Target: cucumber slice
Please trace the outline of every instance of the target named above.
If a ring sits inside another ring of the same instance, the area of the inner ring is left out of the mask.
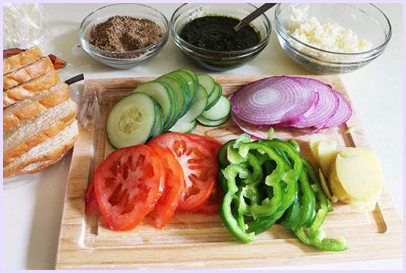
[[[186,106],[185,113],[182,114],[184,114],[187,112],[191,105],[191,99],[190,94],[189,87],[186,81],[180,76],[176,74],[170,73],[168,74],[167,74],[163,77],[167,77],[175,79],[181,86],[182,90],[185,94],[185,98],[186,98],[185,102]]]
[[[227,121],[228,117],[228,116],[224,118],[219,120],[209,120],[202,117],[198,117],[197,120],[199,123],[205,126],[210,127],[215,127],[221,125]]]
[[[222,87],[217,83],[215,83],[215,88],[211,95],[209,96],[207,105],[205,110],[209,110],[211,108],[217,103],[220,98],[222,94]]]
[[[195,129],[197,125],[197,121],[195,120],[189,123],[176,123],[176,127],[174,131],[171,127],[170,131],[182,133],[187,133],[191,132]]]
[[[164,128],[166,128],[171,122],[174,117],[174,112],[175,110],[173,106],[176,104],[173,92],[170,88],[160,82],[156,82],[152,81],[152,82],[143,83],[134,89],[132,93],[144,93],[152,98],[161,106],[163,114],[164,122]]]
[[[155,80],[157,82],[166,83],[172,90],[174,94],[175,100],[176,105],[175,110],[174,120],[172,122],[172,126],[186,111],[186,98],[185,93],[182,88],[182,87],[178,81],[173,78],[167,77],[161,77]]]
[[[181,69],[183,70],[178,70],[173,73],[175,73],[184,79],[185,79],[188,84],[190,93],[190,102],[193,103],[195,102],[196,94],[197,90],[199,87],[199,81],[196,74],[194,75],[192,75],[189,71]]]
[[[198,75],[198,80],[199,84],[203,86],[206,90],[209,97],[213,92],[215,87],[215,82],[213,78],[209,75],[205,74],[200,74],[202,75]]]
[[[133,93],[128,96],[123,98],[115,104],[108,115],[106,127],[107,135],[110,142],[114,147],[119,148],[145,143],[154,131],[156,120],[158,106],[154,99],[143,93]]]
[[[188,127],[184,124],[189,124],[193,122],[198,117],[199,117],[204,110],[207,103],[207,95],[205,90],[203,86],[199,85],[199,87],[196,94],[196,98],[195,102],[189,110],[182,118],[178,120],[175,124],[170,130],[170,131],[174,131],[179,132],[184,131],[185,126]]]
[[[224,96],[222,95],[216,104],[208,110],[203,112],[201,115],[204,119],[215,121],[220,120],[226,118],[229,114],[231,109],[231,105],[229,100]]]
[[[188,86],[190,99],[190,104],[194,103],[195,98],[196,90],[198,86],[198,82],[191,74],[186,71],[182,70],[179,70],[175,71],[170,73],[170,74],[179,76],[185,80]]]
[[[158,135],[162,134],[164,126],[163,117],[163,112],[161,107],[157,104],[157,112],[155,124],[154,129],[154,133],[153,131],[152,137],[158,136]]]

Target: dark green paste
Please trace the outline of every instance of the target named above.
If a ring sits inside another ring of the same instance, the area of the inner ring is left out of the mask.
[[[216,51],[232,51],[246,49],[256,45],[260,42],[261,38],[260,34],[250,25],[244,27],[237,32],[233,29],[240,21],[239,19],[222,16],[209,15],[204,17],[197,18],[187,23],[180,32],[180,37],[189,43],[201,48]]]

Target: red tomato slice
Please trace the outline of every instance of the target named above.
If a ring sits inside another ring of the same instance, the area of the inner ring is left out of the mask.
[[[219,205],[222,197],[222,193],[221,189],[216,182],[216,185],[213,190],[209,197],[209,199],[202,205],[198,208],[197,212],[210,215],[217,214],[219,210]]]
[[[99,215],[99,211],[96,197],[94,189],[94,184],[92,181],[91,183],[88,187],[86,195],[86,203],[85,212],[87,216],[94,216]]]
[[[206,135],[199,135],[191,133],[185,133],[188,137],[192,138],[192,139],[205,141],[205,140],[212,143],[212,144],[219,145],[221,147],[223,144],[218,140],[213,138]]]
[[[137,226],[154,207],[162,193],[165,175],[165,170],[159,157],[151,148],[146,145],[138,145],[117,150],[113,152],[100,164],[95,173],[94,178],[94,187],[98,205],[101,214],[108,225],[114,230],[129,230]]]
[[[173,154],[177,159],[182,167],[186,183],[186,187],[184,195],[178,207],[180,210],[193,211],[199,208],[199,206],[207,201],[216,183],[216,178],[218,170],[217,155],[213,153],[215,151],[202,141],[193,140],[185,134],[172,132],[170,133],[166,133],[151,139],[149,143],[154,143],[170,149]]]
[[[164,190],[160,198],[154,208],[149,215],[152,217],[152,224],[157,227],[161,228],[171,219],[175,212],[183,195],[185,187],[185,183],[184,176],[182,168],[177,160],[172,153],[168,148],[164,148],[156,144],[152,143],[148,145],[159,155],[164,166],[166,175],[165,178]]]

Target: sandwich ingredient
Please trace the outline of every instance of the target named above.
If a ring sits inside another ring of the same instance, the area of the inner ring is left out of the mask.
[[[159,155],[154,152],[151,148],[145,145],[138,145],[114,151],[99,165],[94,175],[94,189],[99,209],[105,220],[111,229],[116,230],[130,230],[140,223],[149,212],[151,212],[161,195],[163,189],[165,174],[165,170]]]
[[[353,206],[354,208],[364,210],[373,210],[381,192],[383,184],[382,175],[382,168],[380,162],[374,154],[363,148],[348,147],[341,149],[337,149],[337,143],[333,140],[319,135],[315,135],[311,138],[310,147],[314,156],[321,167],[320,177],[328,177],[328,182],[323,188],[327,195],[334,201],[340,200]]]
[[[219,201],[222,195],[221,189],[217,185],[217,177],[218,169],[217,156],[221,143],[209,137],[187,133],[167,133],[153,139],[146,145],[138,145],[120,149],[113,152],[100,164],[95,173],[93,181],[88,187],[86,195],[86,207],[85,211],[88,216],[99,215],[104,223],[113,230],[128,230],[134,228],[148,215],[151,219],[154,226],[161,228],[169,222],[177,209],[207,214],[217,214],[219,206]]]
[[[209,16],[200,17],[192,20],[184,25],[180,32],[180,37],[187,42],[197,47],[215,51],[233,51],[246,49],[255,46],[260,42],[261,38],[260,34],[250,24],[235,32],[234,27],[241,21],[238,19],[224,16],[208,15]]]
[[[155,206],[153,210],[149,215],[152,219],[153,225],[159,228],[161,228],[171,219],[175,212],[179,204],[180,200],[182,200],[185,189],[185,181],[183,173],[183,170],[178,161],[169,149],[160,146],[156,144],[151,143],[147,145],[151,147],[154,152],[160,156],[162,162],[165,169],[165,174],[163,191],[162,195]]]
[[[183,132],[192,132],[197,125],[197,122],[209,126],[218,126],[225,122],[228,118],[230,111],[230,104],[227,98],[222,95],[222,88],[210,75],[197,75],[191,70],[183,69],[170,72],[152,81],[144,83],[136,87],[130,95],[122,99],[112,108],[107,121],[107,133],[109,141],[114,147],[119,148],[145,143],[150,137],[159,135],[168,131]],[[139,104],[137,100],[142,100],[144,104]]]
[[[2,51],[6,58],[3,59],[3,102],[3,140],[4,144],[3,159],[3,176],[7,177],[27,173],[36,173],[61,160],[68,150],[72,148],[79,133],[78,123],[75,119],[77,114],[77,106],[70,98],[69,89],[67,85],[60,82],[60,79],[50,58],[44,56],[40,48],[38,46],[25,50]]]
[[[185,182],[186,185],[184,194],[178,208],[182,210],[191,211],[196,211],[208,200],[211,193],[216,186],[216,179],[218,171],[217,154],[221,145],[208,141],[201,137],[195,137],[198,139],[192,140],[187,134],[175,133],[166,133],[150,140],[147,144],[156,144],[169,149],[179,162],[183,170]]]
[[[332,208],[322,190],[320,182],[316,172],[311,164],[301,156],[299,146],[293,140],[283,141],[272,136],[270,131],[269,138],[251,141],[248,135],[244,134],[235,140],[231,140],[223,145],[219,153],[219,162],[221,169],[219,176],[219,182],[224,192],[225,192],[220,205],[220,214],[224,224],[231,234],[243,242],[247,243],[252,241],[256,235],[266,231],[277,222],[292,230],[303,243],[328,251],[341,251],[347,249],[345,241],[328,238],[324,238],[324,233],[321,227],[328,213]]]
[[[350,118],[352,113],[350,105],[343,95],[333,89],[328,85],[314,79],[300,77],[274,76],[275,77],[265,78],[251,83],[241,88],[231,96],[231,116],[234,122],[245,132],[255,137],[261,138],[266,133],[270,126],[281,127],[315,128],[315,132],[325,128],[337,126],[345,122]]]
[[[104,22],[94,25],[90,31],[88,40],[90,44],[104,51],[123,52],[133,51],[145,48],[155,43],[162,37],[163,33],[161,27],[151,20],[140,18],[136,18],[129,16],[114,16],[109,18]]]
[[[333,22],[320,23],[318,19],[314,17],[308,18],[304,18],[305,16],[302,11],[298,9],[294,9],[291,24],[290,22],[289,29],[290,33],[296,38],[302,42],[317,48],[333,52],[350,53],[358,53],[367,51],[372,48],[372,43],[358,37],[356,33],[350,29],[345,28],[337,23]]]

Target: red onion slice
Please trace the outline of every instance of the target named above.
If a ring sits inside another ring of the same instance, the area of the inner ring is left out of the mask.
[[[305,86],[311,90],[317,90],[319,97],[319,101],[315,108],[313,109],[308,117],[297,123],[293,124],[293,127],[302,128],[312,127],[321,128],[325,126],[331,119],[335,114],[338,108],[339,104],[339,98],[334,90],[328,85],[318,80],[307,78],[296,77],[296,79],[302,83]]]
[[[352,110],[350,105],[346,98],[340,93],[336,91],[334,91],[338,97],[339,99],[339,105],[334,116],[323,126],[326,128],[338,126],[344,123],[350,118],[352,114]]]
[[[282,76],[274,76],[243,87],[233,94],[231,99],[232,111],[236,116],[243,121],[256,125],[270,125],[287,126],[303,120],[317,104],[318,98],[317,92],[308,89],[299,81],[292,77]]]
[[[239,119],[235,114],[231,112],[230,117],[240,130],[254,138],[263,139],[267,138],[267,136],[270,126],[264,126],[252,125]]]

